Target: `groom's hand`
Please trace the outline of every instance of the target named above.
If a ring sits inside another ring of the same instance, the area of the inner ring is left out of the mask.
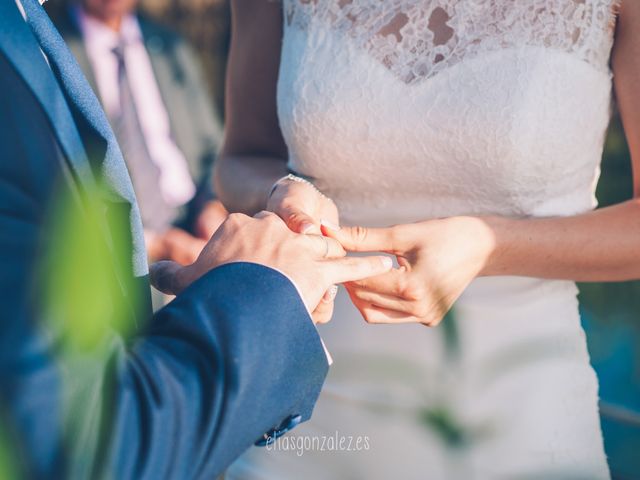
[[[181,266],[173,262],[162,262],[152,265],[150,274],[153,285],[164,293],[178,294],[192,283],[211,269],[224,264],[236,262],[250,262],[264,265],[282,272],[296,285],[309,311],[314,311],[331,285],[359,280],[389,271],[392,265],[388,258],[379,256],[359,257],[346,257],[344,249],[336,240],[316,235],[304,235],[293,233],[277,215],[267,212],[262,212],[253,218],[240,214],[232,214],[221,226],[207,244],[198,258],[191,266]]]
[[[307,234],[321,235],[321,223],[339,224],[339,216],[337,208],[333,201],[319,192],[311,183],[303,181],[296,181],[290,178],[283,178],[275,184],[267,203],[267,210],[276,213],[287,225],[293,232]],[[317,323],[324,323],[329,321],[333,313],[335,297],[337,293],[337,285],[332,285],[326,292],[318,306],[311,314]]]

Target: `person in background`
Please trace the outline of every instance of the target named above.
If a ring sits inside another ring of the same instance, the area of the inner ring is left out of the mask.
[[[132,180],[141,211],[147,250],[151,261],[170,259],[184,265],[193,263],[207,241],[227,215],[222,203],[215,199],[210,175],[212,163],[222,138],[222,126],[202,78],[200,65],[194,51],[183,37],[137,12],[137,0],[81,0],[71,4],[54,20],[63,37],[101,101],[117,137]]]

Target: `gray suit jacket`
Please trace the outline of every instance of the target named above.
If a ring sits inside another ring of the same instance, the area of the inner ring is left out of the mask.
[[[180,222],[183,227],[189,229],[195,217],[204,203],[214,197],[211,175],[212,164],[222,141],[222,125],[217,114],[217,109],[206,88],[197,54],[185,39],[177,33],[139,13],[138,18],[157,83],[171,123],[171,132],[178,147],[183,153],[189,165],[191,175],[198,186],[198,193],[185,210]],[[77,60],[94,91],[98,92],[95,77],[86,51],[81,33],[71,10],[65,10],[54,19],[54,23]]]

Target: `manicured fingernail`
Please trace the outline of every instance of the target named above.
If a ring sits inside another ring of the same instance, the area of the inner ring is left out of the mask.
[[[337,294],[338,290],[338,289],[337,285],[333,285],[326,291],[322,298],[322,302],[325,303],[329,303],[333,302]]]
[[[332,286],[329,290],[329,295],[332,302],[336,297],[338,292],[338,286],[336,285],[332,285]]]
[[[341,228],[340,226],[333,223],[327,220],[321,220],[320,224],[330,229],[335,231],[339,231]]]
[[[300,230],[302,234],[307,234],[311,232],[314,228],[314,225],[311,223],[307,222],[303,222],[300,227]]]
[[[381,259],[381,261],[384,267],[388,269],[392,268],[393,264],[393,262],[391,258],[389,257],[380,257]]]

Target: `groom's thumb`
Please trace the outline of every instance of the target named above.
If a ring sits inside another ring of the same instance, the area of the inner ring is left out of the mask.
[[[345,250],[356,252],[394,252],[392,229],[388,228],[370,228],[358,226],[337,228],[326,222],[322,222],[321,228],[323,234],[336,240],[342,245]]]
[[[155,288],[163,293],[171,295],[177,295],[185,287],[178,285],[177,274],[182,268],[182,266],[176,262],[167,260],[154,263],[149,268],[149,274],[150,282]]]

